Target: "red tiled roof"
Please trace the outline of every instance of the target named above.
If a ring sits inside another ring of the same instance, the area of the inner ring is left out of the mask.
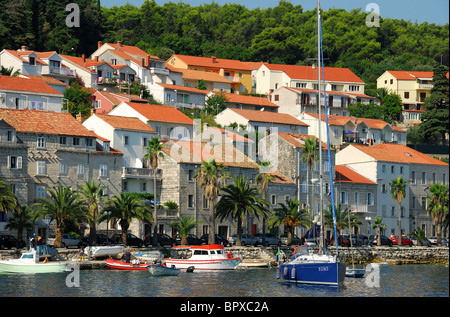
[[[27,92],[31,92],[38,93],[55,95],[62,96],[62,94],[39,79],[24,78],[22,77],[8,76],[0,75],[0,90],[6,90]]]
[[[156,56],[152,56],[139,48],[140,47],[121,44],[120,43],[120,48],[117,43],[104,43],[114,48],[115,52],[120,51],[118,52],[123,52],[136,58],[137,57],[144,58],[148,56],[153,59],[157,59],[160,60],[160,58]]]
[[[413,164],[426,164],[448,166],[448,164],[439,160],[433,158],[427,155],[417,151],[404,145],[399,144],[387,143],[382,143],[371,147],[360,145],[354,144],[350,145],[379,161],[383,161],[403,163]]]
[[[209,142],[198,142],[179,140],[181,141],[171,141],[167,142],[164,151],[179,163],[189,163],[196,164],[213,159],[218,163],[222,163],[227,166],[258,169],[259,165],[234,147],[233,146],[227,147],[223,145],[214,147],[209,144]],[[218,151],[214,152],[214,150],[222,150]]]
[[[372,184],[376,185],[376,183],[371,181],[358,173],[347,167],[343,165],[337,165],[335,166],[336,172],[336,182],[349,183],[368,184]]]
[[[227,108],[232,111],[233,111],[249,120],[253,122],[260,122],[273,123],[290,125],[305,126],[310,126],[288,114],[262,111],[241,109]]]
[[[147,104],[130,102],[124,102],[149,120],[152,121],[170,122],[186,124],[193,124],[193,120],[174,107],[158,105]]]
[[[255,105],[267,107],[279,107],[279,106],[273,103],[266,98],[262,97],[249,96],[245,95],[241,95],[230,93],[223,93],[227,99],[229,103],[235,103],[242,104]],[[214,92],[215,94],[219,94],[219,92]]]
[[[153,132],[156,133],[154,129],[143,122],[137,118],[131,117],[116,116],[100,114],[93,114],[110,125],[115,128],[120,129],[139,131]]]
[[[318,68],[313,69],[311,66],[291,65],[275,64],[270,64],[264,63],[265,66],[271,70],[276,70],[283,71],[288,76],[293,79],[315,80],[316,82],[318,79]],[[328,67],[324,67],[325,79],[328,82],[341,82],[360,83],[364,83],[360,78],[353,73],[350,69],[346,68]]]
[[[17,132],[51,134],[64,135],[70,135],[90,137],[96,137],[95,133],[91,132],[78,121],[68,113],[63,113],[47,111],[31,110],[26,109],[24,110],[8,109],[0,108],[0,119],[2,119],[15,128]]]
[[[416,80],[416,78],[433,78],[433,72],[425,71],[396,71],[388,70],[389,73],[399,80]],[[447,72],[445,77],[449,78],[449,73]]]
[[[203,57],[174,54],[169,60],[174,57],[180,59],[190,66],[199,66],[208,68],[227,69],[231,70],[235,69],[236,70],[241,70],[250,71],[253,69],[245,63],[238,60],[224,59],[218,58],[214,58],[214,62],[212,57]]]
[[[306,139],[311,137],[315,139],[319,139],[316,136],[312,135],[300,134],[294,133],[278,132],[277,134],[282,138],[294,146],[302,148],[304,145]],[[322,149],[326,150],[328,148],[326,142],[322,142]],[[329,148],[333,151],[335,149],[331,148]]]
[[[182,75],[183,79],[188,80],[203,80],[206,82],[218,82],[231,84],[231,81],[222,76],[221,76],[217,73],[208,71],[204,71],[188,69],[175,68],[168,63],[166,63],[166,68],[174,72],[182,73]]]
[[[67,86],[65,83],[58,80],[53,77],[49,76],[44,76],[30,75],[26,74],[28,75],[21,75],[18,77],[24,78],[35,79],[43,81],[44,83],[51,84]]]

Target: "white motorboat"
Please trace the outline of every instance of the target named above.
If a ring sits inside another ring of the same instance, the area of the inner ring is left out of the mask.
[[[175,267],[182,269],[187,269],[190,267],[194,267],[195,271],[200,270],[233,270],[243,261],[239,258],[234,258],[229,251],[225,251],[223,245],[213,244],[214,245],[192,246],[184,246],[172,247],[175,248],[189,248],[190,253],[188,257],[179,259],[173,258],[169,258],[165,260],[167,266],[175,265]]]
[[[87,256],[92,257],[98,257],[111,255],[115,255],[123,252],[125,248],[124,246],[119,245],[113,246],[89,246],[85,248],[85,252]]]
[[[57,261],[47,261],[39,262],[39,255],[34,248],[29,251],[23,253],[19,259],[0,260],[0,272],[19,273],[49,273],[62,272],[66,271],[67,264]]]

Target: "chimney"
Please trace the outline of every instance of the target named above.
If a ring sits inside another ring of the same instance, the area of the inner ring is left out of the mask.
[[[102,41],[98,41],[98,49],[103,45]]]
[[[98,61],[98,56],[95,56],[94,58],[97,63]]]
[[[95,114],[95,108],[91,108],[90,111],[91,115]]]
[[[84,119],[84,115],[80,113],[76,115],[76,120],[80,122],[81,123],[83,123]]]
[[[212,63],[216,63],[216,58],[217,57],[213,56],[211,58]]]
[[[146,55],[146,65],[144,66],[150,67],[150,56],[148,55]]]
[[[82,54],[83,65],[84,67],[86,62],[86,58],[85,54]]]
[[[117,44],[119,51],[122,45],[122,42],[121,41],[117,41]]]
[[[142,65],[140,66],[144,67],[145,65],[145,58],[142,58],[141,61]]]

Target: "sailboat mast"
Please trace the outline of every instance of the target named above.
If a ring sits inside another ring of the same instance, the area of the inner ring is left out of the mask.
[[[322,149],[321,116],[321,95],[322,97],[321,88],[321,38],[320,40],[321,32],[321,27],[320,4],[320,0],[317,0],[317,13],[318,25],[317,23],[318,30],[317,34],[318,34],[317,48],[318,58],[318,117],[318,127],[319,149],[319,191],[320,195],[319,204],[319,212],[321,224],[320,239],[320,250],[323,250],[324,246],[324,230],[323,207],[323,178]],[[315,191],[313,187],[313,194]]]

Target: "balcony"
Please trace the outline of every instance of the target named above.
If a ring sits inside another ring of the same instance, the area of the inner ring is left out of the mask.
[[[228,80],[229,80],[233,83],[240,83],[241,78],[237,76],[223,76]]]
[[[76,77],[76,71],[65,67],[47,66],[42,66],[42,75],[55,76],[74,77]]]
[[[153,169],[149,168],[141,168],[123,167],[122,170],[122,178],[138,178],[145,179],[152,178],[153,180],[153,176],[154,174]],[[156,175],[157,179],[161,179],[162,175],[162,170],[158,169]]]
[[[418,85],[419,89],[431,89],[433,88],[433,84],[429,84],[419,83]]]
[[[368,205],[358,205],[352,204],[350,207],[350,211],[354,213],[368,213]]]

